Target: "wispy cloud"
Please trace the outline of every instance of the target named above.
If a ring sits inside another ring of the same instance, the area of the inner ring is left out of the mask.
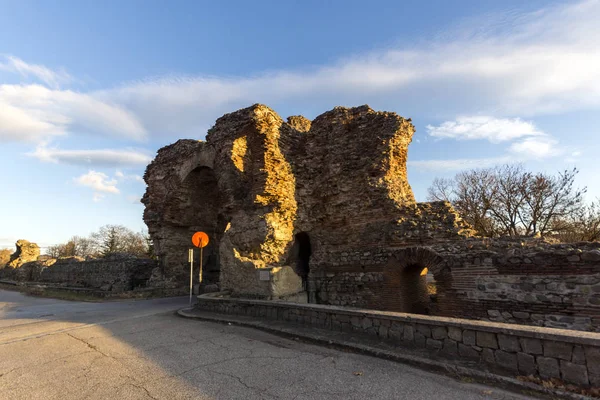
[[[464,158],[460,159],[434,160],[423,160],[409,161],[407,162],[408,166],[420,170],[435,172],[444,171],[456,171],[465,169],[484,168],[516,161],[511,156],[502,156],[500,157],[484,158]]]
[[[136,140],[142,140],[146,138],[147,132],[136,116],[123,107],[106,101],[102,101],[92,94],[79,93],[69,90],[54,90],[41,85],[5,85],[0,85],[0,141],[26,141],[39,143],[58,135],[63,135],[76,131],[91,134],[111,135]]]
[[[142,152],[134,150],[108,149],[90,150],[62,150],[55,148],[49,148],[45,146],[38,146],[35,151],[28,155],[36,158],[41,161],[49,162],[98,167],[131,167],[147,165],[153,158]]]
[[[110,179],[106,174],[92,170],[87,173],[73,179],[75,183],[81,186],[88,187],[94,190],[93,201],[99,201],[104,197],[104,193],[119,194],[120,192],[116,185],[117,185],[117,179]]]
[[[496,118],[488,116],[462,116],[453,121],[447,121],[437,126],[428,125],[426,128],[429,135],[438,138],[448,138],[462,140],[466,140],[485,139],[493,143],[497,143],[512,140],[526,136],[540,136],[545,134],[537,129],[533,123],[524,121],[518,118]]]
[[[540,159],[555,156],[563,153],[561,149],[557,149],[558,141],[550,137],[545,136],[543,137],[527,138],[527,139],[513,143],[509,149],[510,152],[520,157],[530,159]]]
[[[421,112],[437,109],[446,116],[483,114],[503,117],[530,116],[576,109],[600,107],[600,49],[596,43],[600,33],[600,1],[589,0],[576,3],[569,2],[530,13],[515,15],[496,24],[484,19],[469,22],[475,27],[460,26],[463,31],[421,42],[418,47],[395,48],[347,58],[332,64],[319,66],[309,70],[281,70],[248,77],[225,77],[189,76],[142,80],[103,90],[84,93],[59,89],[44,69],[22,68],[23,73],[34,73],[51,88],[44,89],[37,85],[4,85],[0,87],[0,103],[20,110],[19,120],[0,116],[0,140],[18,140],[27,124],[35,127],[36,135],[28,134],[30,139],[75,132],[117,135],[124,138],[140,140],[150,137],[198,137],[222,113],[257,102],[274,105],[293,103],[297,108],[329,108],[333,105],[373,103],[400,111]]]
[[[538,160],[556,156],[562,154],[563,150],[558,148],[559,141],[537,128],[533,123],[516,118],[496,118],[488,116],[472,116],[468,117],[459,117],[455,120],[445,122],[437,126],[427,126],[428,135],[441,139],[464,140],[486,140],[495,144],[506,142],[511,142],[504,155],[499,157],[487,158],[435,160],[426,160],[410,161],[409,165],[421,170],[435,170],[439,171],[486,167],[504,163],[521,162],[532,160]]]
[[[42,65],[28,63],[15,56],[7,55],[9,56],[0,57],[0,70],[2,70],[17,73],[26,78],[28,77],[32,77],[40,81],[53,88],[59,88],[61,84],[66,84],[72,82],[73,78],[65,70],[53,70]]]

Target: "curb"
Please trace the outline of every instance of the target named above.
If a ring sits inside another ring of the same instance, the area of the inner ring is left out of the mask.
[[[549,388],[529,382],[524,382],[517,379],[482,371],[416,356],[389,351],[365,345],[328,338],[322,336],[296,332],[291,328],[282,328],[270,326],[260,321],[242,321],[230,318],[222,313],[217,316],[191,313],[191,308],[187,307],[176,311],[177,315],[184,318],[255,328],[273,334],[289,338],[298,339],[315,344],[385,359],[409,365],[430,372],[437,372],[454,378],[469,377],[480,383],[490,383],[503,386],[515,391],[524,391],[557,398],[572,400],[579,400],[592,399],[591,397]]]

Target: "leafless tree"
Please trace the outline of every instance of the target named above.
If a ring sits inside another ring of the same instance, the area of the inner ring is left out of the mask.
[[[556,231],[557,220],[564,223],[573,219],[582,208],[586,189],[574,189],[574,181],[578,171],[574,169],[561,172],[556,176],[541,173],[535,174],[525,170],[522,165],[516,164],[484,169],[475,169],[459,173],[452,179],[435,179],[428,191],[428,200],[433,201],[450,201],[466,221],[482,236],[506,235],[510,236],[531,235],[546,235]]]

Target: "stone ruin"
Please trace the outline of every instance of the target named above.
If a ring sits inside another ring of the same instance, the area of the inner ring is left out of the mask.
[[[159,258],[161,278],[183,288],[189,281],[188,251],[194,231],[208,232],[211,240],[204,252],[203,287],[217,287],[233,296],[268,299],[304,299],[316,303],[587,330],[600,331],[600,243],[551,244],[539,239],[520,240],[476,238],[448,202],[416,203],[406,175],[407,150],[415,129],[410,120],[389,112],[377,112],[366,106],[354,108],[336,107],[311,121],[301,116],[288,117],[287,122],[265,105],[255,105],[220,117],[206,135],[206,141],[182,140],[161,149],[143,176],[148,186],[142,201],[145,205],[144,218]],[[194,277],[198,275],[199,260],[196,252]]]
[[[15,269],[20,267],[24,264],[29,262],[36,261],[40,255],[40,247],[35,243],[30,242],[26,240],[20,239],[15,243],[16,250],[11,256],[8,263],[5,266],[5,268]]]
[[[0,280],[10,283],[40,288],[55,289],[83,289],[97,295],[119,294],[125,292],[152,292],[151,294],[167,295],[180,294],[183,292],[170,290],[162,277],[156,280],[153,274],[157,269],[155,260],[124,253],[115,253],[101,258],[63,257],[57,259],[47,256],[40,256],[40,249],[37,244],[21,239],[16,242],[16,250],[4,268],[0,269]]]

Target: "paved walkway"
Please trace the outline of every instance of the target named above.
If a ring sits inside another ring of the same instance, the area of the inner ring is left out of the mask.
[[[452,379],[386,360],[321,347],[283,338],[253,329],[180,318],[173,313],[176,309],[186,306],[187,298],[97,303],[69,302],[28,297],[15,292],[0,291],[0,399],[275,399],[437,399],[526,399],[521,396],[493,388]]]

